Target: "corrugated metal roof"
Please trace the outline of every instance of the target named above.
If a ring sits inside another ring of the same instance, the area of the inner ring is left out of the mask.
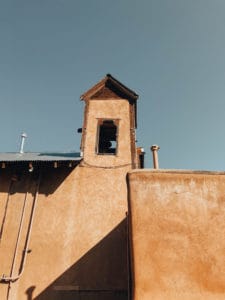
[[[81,160],[80,153],[52,153],[44,152],[40,153],[32,152],[28,152],[26,153],[0,153],[0,162],[23,162],[29,161],[27,162],[42,161],[69,161],[79,161]]]

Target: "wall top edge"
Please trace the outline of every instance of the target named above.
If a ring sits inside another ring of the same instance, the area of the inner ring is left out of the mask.
[[[136,169],[128,172],[128,176],[130,174],[139,174],[139,173],[143,175],[146,174],[166,174],[191,174],[196,175],[194,174],[209,175],[225,175],[225,171],[215,171],[199,170],[195,170],[177,169]]]

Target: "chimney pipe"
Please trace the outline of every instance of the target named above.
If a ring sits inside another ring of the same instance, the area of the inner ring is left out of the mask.
[[[26,133],[22,133],[21,135],[21,139],[20,152],[21,154],[24,153],[24,147],[25,139],[27,138],[27,134]]]
[[[158,154],[158,150],[161,148],[157,145],[152,145],[150,149],[151,149],[153,156],[153,165],[154,169],[159,169]]]

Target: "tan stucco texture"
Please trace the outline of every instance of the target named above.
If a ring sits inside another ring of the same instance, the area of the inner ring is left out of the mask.
[[[28,295],[32,289],[32,299],[30,294],[29,299],[41,300],[76,299],[104,299],[104,292],[100,295],[93,291],[97,290],[109,291],[110,295],[109,299],[113,299],[113,292],[118,290],[127,293],[127,257],[126,226],[127,196],[126,175],[128,168],[111,169],[93,168],[79,166],[72,170],[51,168],[42,171],[42,175],[29,245],[29,249],[23,273],[18,280],[11,284],[10,297],[6,296],[9,290],[8,284],[0,283],[0,299],[20,300],[27,299]],[[5,217],[3,234],[0,243],[0,277],[4,274],[9,276],[13,258],[23,203],[27,190],[28,195],[23,227],[15,262],[14,275],[18,274],[26,236],[35,187],[35,180],[32,175],[24,171],[19,181],[13,183],[10,193],[8,194],[12,169],[8,169],[0,173],[1,184],[0,192],[0,219],[2,223]],[[80,298],[80,291],[83,298]]]
[[[111,167],[114,166],[118,167],[122,166],[127,165],[131,166],[131,144],[130,115],[129,117],[130,106],[128,101],[124,99],[116,100],[106,100],[108,101],[100,100],[91,100],[89,104],[87,122],[85,131],[86,133],[85,137],[84,156],[84,163],[85,163],[91,166]],[[97,131],[98,121],[100,119],[114,119],[118,121],[118,148],[117,155],[105,156],[96,154]]]
[[[225,299],[225,174],[201,172],[139,170],[130,172],[128,176],[131,231],[132,262],[133,274],[133,300],[214,300]]]

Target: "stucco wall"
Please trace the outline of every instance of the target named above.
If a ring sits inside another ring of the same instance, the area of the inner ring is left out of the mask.
[[[57,169],[51,168],[42,170],[42,174],[37,205],[29,245],[30,253],[28,253],[24,271],[20,279],[11,284],[10,294],[7,299],[8,284],[0,283],[0,296],[2,300],[44,299],[48,300],[67,299],[115,299],[127,299],[127,226],[126,222],[127,200],[126,174],[130,168],[107,169],[79,166],[74,169]],[[25,193],[28,191],[28,199],[21,238],[19,244],[14,274],[18,273],[32,205],[37,178],[24,169],[18,181],[14,182],[9,195],[9,199],[0,247],[0,274],[10,275],[10,271]],[[9,187],[13,173],[13,169],[8,168],[0,170],[1,189],[0,198],[0,221],[3,221],[6,208]]]
[[[84,130],[84,163],[96,166],[108,167],[124,165],[130,165],[130,168],[132,163],[131,156],[131,126],[130,105],[128,101],[124,99],[110,99],[106,100],[90,100],[88,104],[87,119]],[[96,152],[97,132],[98,120],[102,118],[109,119],[114,119],[118,120],[118,148],[117,155],[97,155]]]
[[[127,195],[126,174],[135,164],[135,155],[134,108],[128,100],[115,98],[117,99],[98,100],[92,99],[85,102],[85,112],[81,146],[83,154],[83,160],[75,169],[65,168],[54,169],[53,164],[49,168],[41,167],[42,173],[36,210],[31,234],[30,249],[22,276],[9,287],[8,283],[0,283],[0,294],[3,300],[18,300],[29,299],[43,300],[74,299],[78,298],[82,300],[126,300],[128,295],[128,258],[127,235]],[[12,183],[11,179],[14,173],[14,166],[7,165],[6,169],[0,169],[0,221],[4,226],[0,247],[0,267],[0,273],[9,276],[13,258],[24,198],[27,192],[27,204],[22,232],[15,263],[14,274],[18,274],[23,254],[23,249],[35,194],[36,178],[35,179],[36,168],[32,174],[21,164],[17,168],[21,175],[18,181]],[[108,119],[116,119],[118,126],[117,136],[118,144],[116,155],[97,155],[96,150],[98,123],[99,118]]]
[[[145,170],[143,171],[133,171],[128,175],[129,187],[129,203],[130,209],[132,261],[133,273],[133,300],[214,300],[225,299],[225,178],[225,174],[200,172],[157,171]]]

